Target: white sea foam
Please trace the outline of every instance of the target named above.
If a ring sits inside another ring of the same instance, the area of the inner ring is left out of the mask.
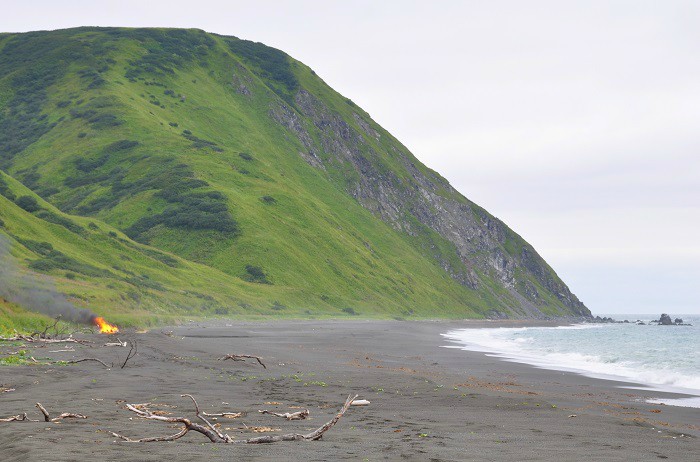
[[[442,335],[454,344],[448,347],[482,352],[505,360],[524,363],[542,368],[574,372],[593,377],[638,383],[655,390],[700,396],[700,339],[698,327],[677,327],[595,324],[556,327],[463,329],[448,332]],[[696,400],[690,399],[667,403],[695,407]]]

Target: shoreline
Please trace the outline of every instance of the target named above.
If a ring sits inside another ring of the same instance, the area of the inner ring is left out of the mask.
[[[629,375],[602,372],[561,362],[549,362],[536,352],[515,352],[506,348],[499,348],[493,345],[483,344],[477,341],[469,342],[458,335],[460,331],[472,329],[548,327],[560,327],[564,326],[584,328],[591,325],[584,323],[563,325],[551,326],[534,325],[530,326],[515,326],[511,325],[462,327],[445,332],[441,334],[446,343],[445,348],[455,349],[463,351],[480,352],[502,361],[528,365],[535,368],[552,371],[568,372],[595,379],[626,383],[622,388],[666,395],[672,395],[676,398],[661,397],[651,399],[658,404],[673,405],[687,407],[700,408],[700,389],[685,387],[681,385],[657,383]],[[605,328],[605,324],[599,327]]]
[[[296,458],[312,460],[644,460],[662,458],[685,460],[700,450],[700,426],[695,409],[645,403],[647,392],[617,388],[626,384],[506,362],[482,353],[445,348],[440,332],[472,326],[504,326],[493,321],[303,321],[245,322],[232,320],[188,324],[141,333],[120,332],[121,340],[137,339],[140,353],[126,368],[107,370],[93,363],[82,363],[71,366],[25,366],[0,368],[2,386],[11,386],[17,391],[0,394],[0,418],[28,411],[32,417],[37,400],[54,412],[79,412],[90,416],[86,421],[49,424],[24,422],[0,423],[0,453],[4,460],[81,460],[99,455],[100,460],[135,460],[160,461],[168,457],[204,457],[210,460]],[[245,429],[263,425],[282,432],[311,430],[334,414],[350,392],[370,401],[370,406],[354,407],[318,442],[286,442],[269,445],[214,445],[194,432],[173,443],[121,443],[100,430],[109,430],[136,437],[173,433],[165,424],[137,419],[123,408],[123,401],[134,403],[150,402],[167,405],[165,411],[191,416],[191,406],[179,396],[191,392],[208,412],[247,412],[241,419],[219,421],[236,440],[256,435]],[[109,361],[123,353],[114,349],[76,347],[76,352],[40,353],[59,360],[90,356]],[[289,421],[258,414],[258,408],[291,413],[297,406],[311,410],[309,421]],[[259,355],[264,359],[267,370],[252,362],[216,361],[227,353]],[[88,338],[100,343],[108,337],[95,335]]]

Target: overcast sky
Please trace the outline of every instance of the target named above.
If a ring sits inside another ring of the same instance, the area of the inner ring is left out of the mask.
[[[697,288],[700,276],[700,1],[350,1],[204,1],[82,1],[2,0],[0,32],[64,28],[84,25],[193,27],[265,43],[281,49],[313,68],[327,83],[368,111],[377,122],[399,138],[420,160],[446,177],[458,190],[499,217],[533,245],[593,313],[700,313]]]

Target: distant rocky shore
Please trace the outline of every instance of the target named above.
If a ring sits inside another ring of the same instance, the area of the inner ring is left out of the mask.
[[[655,320],[649,321],[648,325],[689,326],[693,325],[689,323],[684,323],[683,319],[679,318],[672,319],[668,314],[662,313],[659,319]],[[636,321],[622,320],[616,320],[610,317],[606,317],[594,316],[596,317],[585,318],[585,322],[598,324],[607,323],[611,323],[626,324],[633,323],[637,325],[647,325],[644,321],[637,319]]]

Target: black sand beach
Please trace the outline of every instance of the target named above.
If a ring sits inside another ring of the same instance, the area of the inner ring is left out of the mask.
[[[496,326],[488,322],[313,321],[247,322],[223,321],[118,335],[122,340],[137,339],[139,354],[123,368],[106,369],[92,361],[69,366],[10,366],[0,368],[0,386],[16,389],[0,395],[0,418],[26,412],[34,419],[40,416],[33,404],[39,400],[51,413],[74,412],[89,415],[87,420],[66,420],[61,423],[27,422],[0,423],[0,461],[15,461],[236,460],[550,460],[700,460],[700,409],[647,404],[644,399],[668,395],[619,387],[620,383],[500,361],[480,353],[445,348],[440,333],[459,327]],[[253,433],[252,427],[270,427],[282,433],[311,431],[332,417],[350,393],[372,402],[369,406],[353,407],[320,441],[282,442],[269,445],[215,445],[193,431],[178,441],[142,444],[122,442],[100,430],[112,430],[135,438],[177,433],[172,424],[142,420],[123,408],[124,402],[164,404],[160,409],[178,416],[194,417],[191,401],[179,397],[185,392],[194,395],[206,412],[245,412],[237,419],[218,418],[222,430],[239,440],[270,433]],[[76,346],[75,352],[49,353],[65,347],[51,345],[28,351],[37,358],[74,359],[94,356],[109,363],[125,356],[127,349]],[[256,412],[263,408],[283,413],[309,408],[311,419],[293,422]],[[253,362],[216,361],[226,353],[261,355],[268,369]],[[94,335],[85,337],[101,345],[109,337]],[[4,354],[18,347],[0,344]]]

